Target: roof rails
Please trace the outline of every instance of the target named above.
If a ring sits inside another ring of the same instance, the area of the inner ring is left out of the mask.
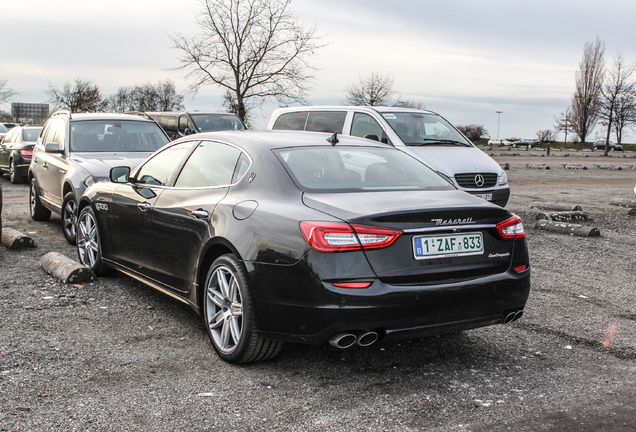
[[[63,115],[67,115],[70,118],[72,118],[72,114],[70,110],[58,110],[51,114],[50,118],[51,117]]]

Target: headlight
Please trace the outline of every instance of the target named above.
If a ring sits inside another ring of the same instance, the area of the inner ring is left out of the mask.
[[[499,180],[498,184],[501,185],[506,185],[508,182],[507,176],[506,172],[502,170],[499,176]]]

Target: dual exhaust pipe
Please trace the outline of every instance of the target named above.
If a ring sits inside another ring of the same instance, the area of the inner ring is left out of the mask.
[[[377,341],[379,337],[379,333],[372,331],[365,331],[363,332],[342,332],[334,334],[329,340],[329,344],[334,347],[340,349],[344,349],[352,347],[354,345],[363,346],[363,347],[371,345]]]
[[[504,315],[503,324],[507,324],[515,321],[522,317],[523,313],[523,310],[519,309],[521,310],[516,310],[505,312]]]

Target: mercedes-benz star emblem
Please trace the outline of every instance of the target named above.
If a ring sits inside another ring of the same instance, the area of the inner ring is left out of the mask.
[[[480,174],[477,174],[474,179],[475,183],[477,187],[481,187],[484,185],[485,181],[484,177]]]

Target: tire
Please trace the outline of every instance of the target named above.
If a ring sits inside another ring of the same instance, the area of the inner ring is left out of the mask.
[[[98,276],[104,276],[111,272],[111,269],[102,262],[100,235],[95,216],[91,207],[87,206],[80,213],[77,223],[77,244],[78,256],[80,263],[92,270]]]
[[[203,316],[206,330],[214,348],[221,359],[230,363],[240,364],[267,360],[275,357],[282,350],[283,343],[279,341],[273,341],[265,339],[259,335],[255,321],[245,270],[243,266],[234,255],[228,254],[220,257],[214,261],[207,274],[204,287],[203,310]]]
[[[62,230],[65,238],[69,244],[74,245],[76,244],[77,227],[77,204],[75,200],[75,196],[73,192],[68,192],[65,196],[62,204],[61,213]]]
[[[24,178],[18,174],[17,173],[17,167],[15,163],[15,159],[13,159],[10,163],[10,165],[9,178],[12,184],[20,184],[24,182]]]
[[[30,215],[33,220],[38,221],[48,221],[51,215],[51,211],[42,205],[37,190],[36,181],[34,177],[31,181],[29,192],[29,205]]]

